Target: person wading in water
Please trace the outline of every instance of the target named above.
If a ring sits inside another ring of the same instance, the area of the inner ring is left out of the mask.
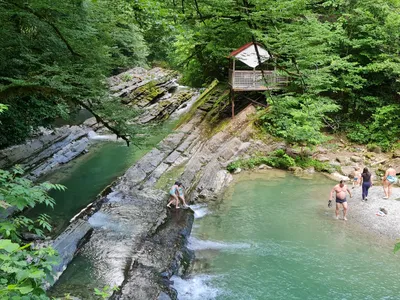
[[[333,199],[333,194],[336,193],[336,209],[335,213],[336,215],[336,219],[339,219],[339,210],[341,204],[343,208],[343,219],[346,220],[348,219],[346,218],[348,207],[346,197],[346,192],[348,192],[351,198],[352,196],[349,188],[345,185],[343,180],[342,180],[338,183],[340,184],[335,185],[331,191],[328,203],[328,207],[331,207],[332,197]]]

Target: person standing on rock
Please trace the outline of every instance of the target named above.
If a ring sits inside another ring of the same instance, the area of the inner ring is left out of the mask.
[[[183,208],[187,208],[189,206],[186,203],[184,195],[183,185],[180,181],[178,184],[178,198],[182,200],[183,204]]]
[[[389,199],[391,195],[392,191],[392,185],[397,182],[396,171],[390,164],[389,167],[386,171],[382,181],[383,183],[383,187],[385,195],[383,198],[385,199]]]
[[[178,209],[179,207],[178,190],[180,182],[176,181],[172,187],[170,189],[169,193],[170,197],[169,202],[167,205],[168,208],[172,208],[171,207],[170,205],[174,203],[176,208]]]
[[[330,207],[332,202],[333,194],[336,193],[336,209],[335,213],[336,215],[336,219],[339,219],[339,213],[340,205],[342,205],[343,209],[343,219],[347,221],[347,216],[346,218],[348,207],[346,197],[346,192],[348,192],[350,196],[351,199],[353,197],[352,196],[349,188],[345,185],[343,180],[342,180],[338,183],[340,184],[335,185],[331,191],[328,204],[328,207]]]
[[[363,201],[367,201],[368,193],[369,188],[373,185],[372,176],[367,167],[365,167],[361,175],[362,195],[362,199]]]

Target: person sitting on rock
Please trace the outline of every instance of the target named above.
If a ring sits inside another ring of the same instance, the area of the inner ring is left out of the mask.
[[[396,183],[398,179],[397,179],[396,175],[396,171],[390,164],[389,167],[386,171],[382,181],[385,195],[383,198],[384,199],[389,199],[391,195],[392,191],[392,184]]]
[[[181,184],[180,182],[176,181],[172,187],[170,189],[169,193],[170,197],[169,202],[167,205],[168,208],[171,208],[170,204],[174,204],[177,209],[180,208],[179,205],[178,192],[179,184]]]
[[[352,186],[353,190],[355,187],[356,186],[360,186],[361,180],[361,176],[360,167],[357,166],[353,168],[355,169],[354,173],[354,176]]]
[[[183,204],[183,208],[187,208],[189,206],[186,203],[184,195],[183,185],[180,181],[178,184],[178,198],[180,198],[182,200]]]

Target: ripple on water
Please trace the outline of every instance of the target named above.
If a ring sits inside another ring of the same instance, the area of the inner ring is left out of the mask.
[[[230,250],[243,249],[247,249],[251,247],[251,245],[247,243],[231,243],[215,241],[209,241],[201,240],[191,236],[188,240],[189,242],[188,247],[192,250],[196,251],[203,250]]]
[[[223,292],[219,289],[213,286],[212,283],[217,276],[203,275],[197,275],[187,279],[183,279],[177,276],[174,276],[171,278],[174,282],[173,287],[178,291],[178,300],[192,300],[217,299],[215,298]]]

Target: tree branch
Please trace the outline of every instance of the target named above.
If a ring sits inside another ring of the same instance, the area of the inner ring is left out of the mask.
[[[30,96],[34,93],[49,94],[61,94],[65,96],[62,92],[56,89],[49,87],[36,85],[32,84],[33,85],[15,86],[15,85],[7,87],[0,91],[0,99],[14,95]],[[111,122],[98,115],[91,105],[84,102],[76,98],[68,97],[68,101],[69,100],[76,104],[81,106],[89,111],[96,119],[100,123],[101,123],[108,129],[126,142],[128,147],[130,144],[130,137],[127,135],[120,132],[114,128]]]
[[[22,6],[16,3],[9,3],[5,2],[2,0],[0,3],[2,3],[15,6],[16,7],[35,16],[36,17],[41,21],[49,25],[54,30],[57,35],[63,42],[66,46],[72,55],[80,57],[82,57],[83,56],[76,52],[74,50],[67,40],[62,34],[56,25],[49,21],[43,16],[36,12],[30,8],[25,6]]]

